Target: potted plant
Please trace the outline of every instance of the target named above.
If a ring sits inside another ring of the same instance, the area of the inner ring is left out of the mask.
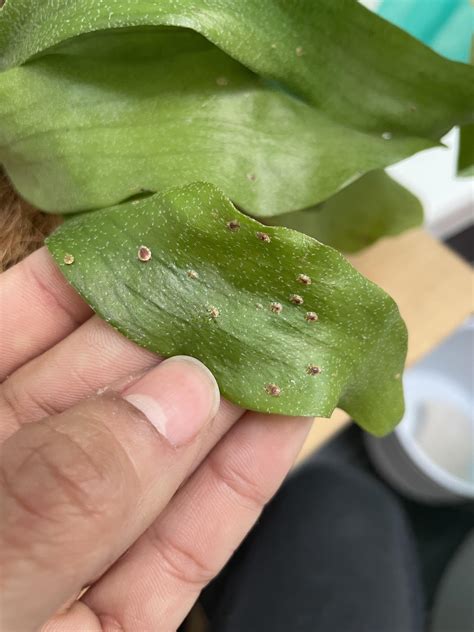
[[[22,198],[46,212],[60,214],[66,220],[48,240],[48,247],[64,274],[98,314],[133,341],[163,355],[186,354],[200,358],[214,372],[224,397],[256,411],[329,417],[336,406],[344,409],[363,427],[377,435],[390,431],[403,415],[402,374],[406,351],[407,331],[392,299],[353,269],[335,247],[348,253],[422,222],[420,202],[384,173],[385,166],[438,145],[442,136],[455,125],[472,125],[473,68],[441,57],[394,26],[375,16],[354,0],[266,0],[176,1],[86,0],[58,4],[43,0],[7,0],[0,15],[0,163]],[[471,164],[463,150],[463,167]]]

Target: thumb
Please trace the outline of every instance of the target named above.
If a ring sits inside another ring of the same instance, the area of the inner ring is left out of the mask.
[[[199,362],[191,358],[179,357],[162,362],[121,393],[111,391],[87,400],[61,414],[24,426],[2,445],[0,459],[0,545],[2,630],[36,630],[65,602],[103,573],[146,529],[166,505],[182,482],[198,454],[203,436],[202,430],[217,412],[219,397],[217,385],[211,373]]]

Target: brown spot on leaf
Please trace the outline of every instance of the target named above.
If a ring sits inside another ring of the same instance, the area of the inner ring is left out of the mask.
[[[308,275],[304,274],[299,274],[296,280],[300,283],[304,285],[311,285],[312,281],[312,280]]]
[[[280,396],[281,392],[281,388],[277,385],[273,383],[272,383],[265,385],[265,390],[267,394],[271,396],[276,397]]]
[[[152,258],[152,254],[150,249],[147,246],[141,245],[138,250],[138,254],[137,255],[139,260],[143,262],[147,262]]]
[[[215,319],[219,317],[220,316],[220,312],[218,308],[214,306],[210,306],[208,309],[208,312],[211,319]]]
[[[291,294],[289,298],[290,302],[296,305],[301,305],[305,302],[304,301],[303,297],[297,294]]]
[[[228,221],[226,225],[229,230],[233,232],[236,232],[240,230],[240,223],[237,219],[233,219],[233,220]]]

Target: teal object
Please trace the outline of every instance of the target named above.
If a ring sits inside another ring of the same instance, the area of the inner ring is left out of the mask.
[[[474,30],[474,7],[469,0],[382,0],[378,10],[380,16],[402,28],[431,47],[440,54],[453,60],[469,63],[470,46]]]

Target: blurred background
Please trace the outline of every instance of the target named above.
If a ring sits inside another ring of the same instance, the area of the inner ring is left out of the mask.
[[[388,173],[418,196],[423,203],[425,214],[425,223],[428,230],[438,237],[446,239],[473,224],[473,188],[472,179],[464,179],[456,177],[456,169],[459,141],[459,130],[453,130],[443,140],[447,147],[420,153],[387,169]],[[474,6],[470,0],[362,0],[361,3],[422,41],[440,54],[454,60],[469,63],[474,23]]]
[[[424,228],[383,240],[348,259],[364,274],[387,290],[396,300],[409,331],[408,367],[404,376],[406,411],[401,423],[390,436],[379,439],[363,432],[340,410],[329,420],[317,419],[295,469],[222,575],[203,593],[202,604],[210,626],[185,628],[191,630],[326,630],[332,632],[474,632],[474,362],[473,276],[474,244],[474,179],[456,175],[460,132],[456,128],[443,139],[444,147],[422,152],[387,169],[388,173],[420,198],[425,212]],[[450,59],[469,64],[474,26],[474,4],[468,0],[359,0],[366,6]]]
[[[406,409],[404,420],[391,436],[381,439],[362,435],[359,431],[351,429],[323,449],[343,454],[345,444],[345,456],[388,484],[396,492],[404,506],[415,534],[421,563],[429,628],[440,632],[474,630],[474,539],[473,535],[474,469],[474,319],[470,317],[409,369],[404,378]],[[460,130],[453,130],[442,140],[447,147],[421,153],[388,169],[389,174],[417,195],[424,205],[426,230],[445,243],[467,262],[472,264],[474,255],[474,187],[472,178],[458,178],[456,172]],[[424,42],[440,54],[454,60],[469,63],[471,52],[474,22],[474,4],[467,0],[363,0],[363,4]],[[349,432],[359,448],[349,447]],[[469,299],[472,307],[473,289],[471,281]]]
[[[473,393],[474,323],[472,316],[456,331],[406,373],[405,384],[407,407],[404,421],[393,435],[387,441],[368,440],[368,449],[377,465],[391,481],[407,494],[422,500],[474,500],[474,450]],[[426,229],[436,237],[446,241],[465,259],[472,262],[474,253],[473,225],[474,201],[473,178],[457,178],[456,171],[459,142],[459,130],[455,129],[443,139],[445,147],[421,153],[388,169],[395,179],[418,195],[424,205]],[[454,60],[469,63],[473,39],[474,17],[474,4],[468,0],[361,0],[364,5],[424,42],[440,54]],[[415,465],[412,473],[405,472],[399,463],[392,463],[390,458],[395,449]],[[424,478],[416,479],[417,469]]]

